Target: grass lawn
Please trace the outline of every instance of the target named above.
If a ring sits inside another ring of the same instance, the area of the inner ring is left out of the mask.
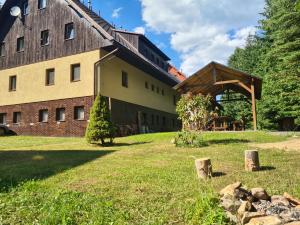
[[[202,148],[176,148],[169,142],[175,134],[169,133],[141,135],[124,138],[118,138],[115,146],[105,148],[86,144],[84,139],[78,138],[9,137],[0,137],[0,224],[162,224],[227,224],[222,210],[218,207],[217,192],[225,186],[236,181],[240,181],[250,188],[259,186],[265,187],[270,194],[281,194],[286,191],[300,198],[300,152],[288,152],[277,150],[260,150],[260,158],[263,171],[250,173],[244,171],[244,151],[249,149],[249,143],[277,142],[287,140],[286,136],[276,136],[261,132],[245,132],[243,133],[204,133],[204,139],[209,145]],[[197,181],[194,165],[194,159],[209,156],[212,160],[215,177],[209,181]]]

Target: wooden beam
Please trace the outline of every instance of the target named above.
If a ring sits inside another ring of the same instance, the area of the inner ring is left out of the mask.
[[[238,82],[238,85],[245,89],[246,90],[250,93],[252,93],[252,90],[247,86],[243,83],[242,82]]]
[[[227,81],[219,81],[214,83],[214,85],[218,85],[233,84],[241,82],[238,80],[229,80]]]
[[[257,128],[257,119],[256,104],[255,92],[254,79],[252,79],[251,84],[251,92],[252,102],[252,106],[253,122],[253,127],[256,132]]]
[[[229,99],[219,100],[216,102],[225,102],[238,101],[246,101],[249,99],[245,98],[232,98],[234,99]]]

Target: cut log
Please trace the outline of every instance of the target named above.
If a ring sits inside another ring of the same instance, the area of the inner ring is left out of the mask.
[[[197,172],[198,178],[205,179],[211,178],[212,176],[212,169],[211,160],[208,158],[203,158],[201,159],[197,159],[195,162],[195,164]]]
[[[245,151],[245,170],[248,171],[252,171],[250,172],[256,171],[260,171],[259,154],[257,150],[247,150],[249,151]]]

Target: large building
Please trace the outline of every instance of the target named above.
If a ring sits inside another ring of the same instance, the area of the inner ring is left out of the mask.
[[[5,125],[14,132],[21,135],[70,136],[83,136],[89,120],[89,112],[95,97],[99,93],[106,97],[110,108],[113,122],[119,127],[119,133],[124,135],[133,133],[177,130],[179,125],[175,109],[177,94],[172,87],[180,82],[177,77],[168,72],[170,59],[165,54],[143,35],[115,29],[114,27],[78,0],[6,0],[0,12],[0,123]],[[18,15],[18,8],[11,11],[17,5],[22,12]]]

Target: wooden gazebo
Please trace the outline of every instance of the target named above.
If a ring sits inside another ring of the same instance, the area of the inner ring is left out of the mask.
[[[238,70],[233,69],[223,65],[215,62],[211,62],[211,63],[204,67],[184,81],[174,87],[180,94],[184,94],[190,92],[196,94],[210,95],[217,101],[216,97],[221,94],[222,94],[227,90],[231,90],[237,93],[243,94],[246,98],[251,99],[253,118],[253,122],[254,130],[257,130],[256,98],[257,100],[261,100],[262,83],[262,79]]]

